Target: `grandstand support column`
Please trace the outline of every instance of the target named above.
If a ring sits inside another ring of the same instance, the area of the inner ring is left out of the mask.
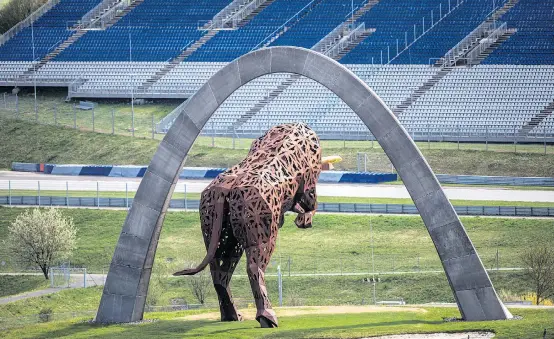
[[[189,100],[182,108],[174,123],[160,144],[141,181],[131,208],[124,223],[112,260],[96,317],[96,323],[114,323],[138,321],[142,319],[156,250],[165,215],[188,153],[202,129],[210,118],[229,96],[242,86],[259,77],[274,73],[292,73],[307,77],[325,86],[345,102],[361,119],[378,141],[404,183],[417,208],[435,246],[463,319],[468,320],[499,320],[513,317],[500,300],[481,261],[456,212],[443,191],[434,173],[418,148],[393,113],[366,83],[337,61],[311,50],[294,47],[272,47],[258,50],[247,54],[226,65],[210,78]]]

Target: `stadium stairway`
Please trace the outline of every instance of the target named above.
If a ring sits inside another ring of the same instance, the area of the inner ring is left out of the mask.
[[[442,79],[448,75],[454,68],[450,66],[448,67],[443,67],[439,72],[434,75],[421,86],[412,93],[409,98],[407,98],[403,101],[397,107],[393,109],[393,113],[397,116],[404,112],[407,109],[416,101],[421,97],[434,86]]]
[[[282,82],[266,96],[258,102],[245,113],[238,118],[229,128],[228,133],[234,133],[239,128],[246,123],[266,106],[274,100],[299,79],[301,76],[297,74],[292,74],[287,79]],[[370,35],[374,31],[365,29],[365,31],[341,50],[337,55],[331,58],[337,61],[341,59],[356,46]],[[359,18],[372,8],[380,0],[373,0],[367,2],[356,11],[353,16],[348,18],[346,22],[341,23],[339,27],[349,24],[353,25],[356,21]],[[335,39],[335,43],[340,42],[340,36],[339,39]],[[322,40],[328,37],[327,35]],[[316,44],[312,49],[318,45]]]
[[[399,105],[393,109],[393,113],[398,116],[406,110],[442,79],[448,75],[454,68],[450,66],[442,66],[439,72],[434,75],[415,91]],[[479,64],[489,55],[511,36],[516,32],[512,28],[500,37],[488,48],[484,52],[480,54],[472,64],[475,65]],[[510,0],[499,8],[487,18],[485,19],[484,23],[490,23],[495,21],[515,6],[520,0]],[[468,53],[473,49],[474,48],[469,48]]]
[[[524,137],[526,136],[543,121],[548,117],[551,116],[554,111],[554,102],[553,100],[550,104],[533,117],[532,116],[531,120],[524,124],[524,126],[520,129],[519,134],[519,135]]]
[[[508,29],[505,33],[498,38],[493,44],[486,49],[473,60],[471,64],[474,65],[480,64],[486,58],[497,49],[514,34],[517,32],[517,29]]]
[[[159,71],[155,73],[152,77],[146,80],[138,89],[139,92],[145,92],[164,76],[166,75],[192,54],[199,49],[210,40],[219,33],[220,30],[215,29],[213,30],[208,30],[208,32],[195,42],[191,44]],[[242,27],[268,6],[276,0],[266,0],[247,16],[238,23],[238,27]],[[210,26],[207,23],[205,27]]]
[[[495,21],[499,19],[505,14],[513,8],[520,0],[508,0],[507,2],[487,19],[487,22],[490,22]]]

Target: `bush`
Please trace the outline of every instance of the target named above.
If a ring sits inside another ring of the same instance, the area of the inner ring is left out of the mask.
[[[52,310],[51,308],[43,308],[45,309],[41,309],[38,315],[40,323],[41,322],[47,322],[51,320]]]
[[[37,9],[44,4],[48,0],[10,0],[4,7],[0,9],[0,33],[3,34],[18,23],[23,20],[31,14]]]

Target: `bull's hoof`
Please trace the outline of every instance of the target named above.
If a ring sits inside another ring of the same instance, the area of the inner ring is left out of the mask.
[[[259,316],[257,320],[259,321],[261,328],[274,328],[279,327],[274,322],[263,316]]]

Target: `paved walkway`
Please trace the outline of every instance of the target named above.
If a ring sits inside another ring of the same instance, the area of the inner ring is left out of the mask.
[[[39,290],[25,293],[13,296],[11,296],[0,298],[0,305],[2,304],[6,304],[12,302],[29,298],[38,297],[45,295],[52,294],[58,292],[64,288],[46,288],[48,289]]]
[[[50,288],[39,290],[27,292],[21,294],[5,297],[0,298],[0,305],[20,300],[52,294],[68,288],[83,288],[83,282],[81,278],[83,274],[72,274],[71,276],[78,279],[71,279],[71,283],[69,287],[63,288],[62,287]],[[87,287],[96,286],[101,286],[105,283],[106,275],[104,274],[87,274],[87,281],[86,283]],[[0,275],[42,275],[42,273],[0,273]]]

